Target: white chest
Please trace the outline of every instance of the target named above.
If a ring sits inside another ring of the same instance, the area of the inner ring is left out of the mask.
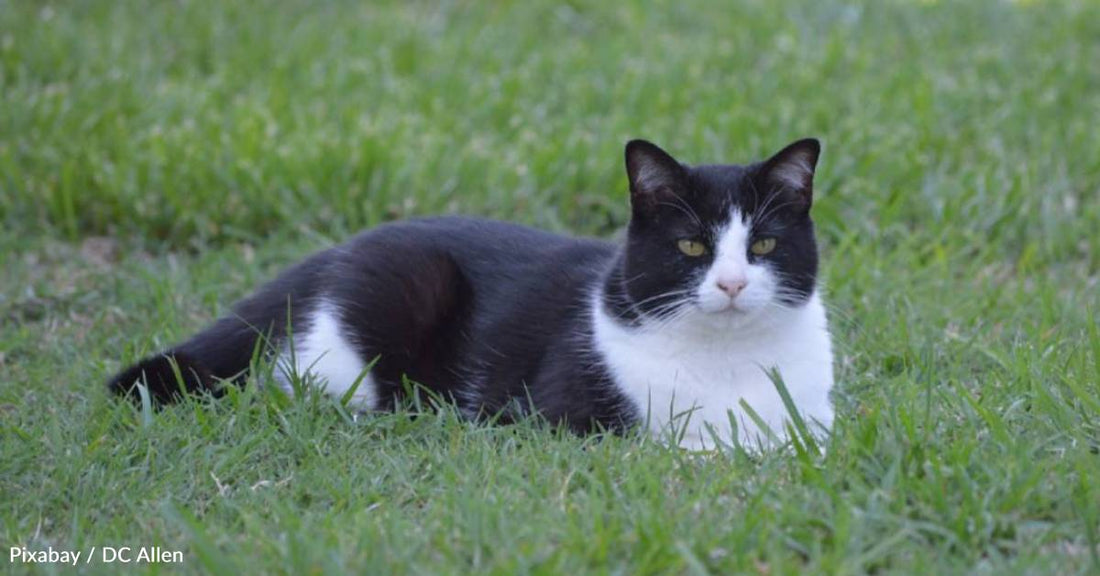
[[[833,422],[833,409],[828,395],[833,383],[831,346],[824,309],[817,295],[801,308],[781,311],[780,316],[732,333],[692,330],[690,326],[671,326],[658,330],[627,328],[609,318],[597,303],[594,310],[595,342],[620,390],[634,403],[653,434],[683,434],[680,444],[685,448],[700,449],[714,446],[714,438],[730,444],[735,426],[739,440],[750,447],[767,436],[741,404],[746,403],[772,432],[783,439],[789,413],[767,371],[777,369],[798,411],[812,428],[827,430]]]

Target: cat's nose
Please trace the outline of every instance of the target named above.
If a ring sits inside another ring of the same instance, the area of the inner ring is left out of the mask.
[[[718,279],[717,284],[718,288],[727,294],[731,298],[736,298],[745,287],[747,285],[747,281],[743,279]]]

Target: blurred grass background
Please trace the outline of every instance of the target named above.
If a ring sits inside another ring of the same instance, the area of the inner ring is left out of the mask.
[[[896,241],[933,223],[966,222],[967,226],[932,226],[968,245],[981,238],[1017,256],[1031,240],[1044,257],[1084,254],[1096,265],[1097,187],[1100,171],[1097,130],[1100,21],[1095,3],[921,2],[718,3],[570,2],[146,2],[4,2],[0,11],[1,218],[8,229],[49,229],[72,240],[90,234],[139,236],[183,247],[304,228],[352,230],[404,215],[459,211],[523,220],[550,228],[602,232],[625,221],[620,146],[630,137],[652,138],[690,162],[748,161],[803,135],[818,135],[826,144],[820,187],[829,197],[817,215],[828,235],[873,234],[876,241]]]
[[[918,1],[570,2],[58,1],[0,0],[0,542],[35,548],[156,544],[186,551],[183,571],[605,573],[1094,573],[1100,569],[1100,329],[1100,130],[1100,3],[1085,1]],[[628,216],[621,147],[629,137],[647,137],[692,163],[751,161],[810,134],[825,142],[814,202],[838,355],[838,426],[823,460],[795,454],[688,456],[639,439],[584,439],[555,435],[533,423],[504,429],[476,427],[452,418],[370,417],[353,422],[322,401],[282,405],[258,393],[215,404],[196,402],[149,417],[107,398],[99,383],[120,365],[185,337],[294,259],[383,220],[446,212],[486,215],[568,233],[610,235]]]

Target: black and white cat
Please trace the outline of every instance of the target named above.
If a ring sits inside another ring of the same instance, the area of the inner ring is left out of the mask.
[[[632,215],[624,243],[566,237],[507,223],[462,217],[426,218],[382,225],[304,260],[235,306],[233,312],[182,344],[120,372],[109,383],[117,393],[137,395],[135,384],[143,381],[155,402],[177,400],[182,390],[218,392],[221,380],[244,381],[255,351],[266,346],[275,357],[277,381],[287,389],[297,376],[338,398],[350,394],[352,406],[365,410],[391,410],[408,389],[403,376],[455,402],[468,416],[536,414],[580,432],[601,429],[621,431],[640,424],[659,434],[678,427],[685,447],[702,448],[737,438],[748,444],[762,439],[764,433],[740,402],[744,401],[771,430],[782,437],[789,414],[768,372],[777,369],[801,415],[820,433],[832,426],[832,352],[825,310],[817,289],[818,256],[810,213],[814,172],[820,149],[815,139],[797,141],[764,162],[748,165],[682,165],[654,144],[636,139],[625,147]]]

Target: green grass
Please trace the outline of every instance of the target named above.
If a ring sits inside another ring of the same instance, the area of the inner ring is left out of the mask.
[[[1100,71],[1100,4],[1089,2],[659,2],[264,2],[0,1],[0,541],[6,570],[8,546],[73,548],[155,545],[184,551],[182,570],[543,573],[1094,573],[1100,570]],[[630,137],[649,137],[687,161],[740,161],[760,157],[805,134],[824,140],[815,207],[838,354],[838,425],[821,459],[794,453],[691,455],[639,438],[576,438],[534,423],[498,428],[470,425],[450,415],[380,415],[354,420],[325,400],[284,401],[252,390],[216,403],[196,401],[151,415],[107,398],[101,381],[120,365],[185,337],[289,262],[365,226],[394,218],[444,212],[480,214],[581,234],[611,234],[628,216],[620,147]],[[92,563],[84,570],[111,573],[116,566]]]

